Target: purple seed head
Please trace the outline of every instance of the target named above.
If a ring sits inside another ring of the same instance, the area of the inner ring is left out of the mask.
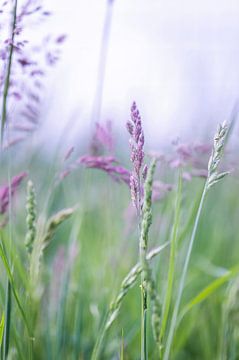
[[[133,205],[137,208],[138,204],[138,193],[139,185],[137,179],[133,176],[135,175],[131,175],[130,178],[130,183],[131,197]]]
[[[131,193],[132,200],[138,211],[140,211],[141,205],[141,197],[142,193],[141,186],[141,177],[143,181],[145,175],[146,177],[146,172],[142,169],[144,161],[144,133],[143,133],[141,117],[139,111],[135,102],[132,103],[131,110],[131,119],[126,124],[127,129],[130,135],[131,161],[133,165],[133,171],[131,175],[131,179],[130,183]]]
[[[10,186],[9,185],[5,185],[1,187],[0,188],[0,214],[4,215],[7,211],[9,206],[10,200],[15,194],[24,178],[28,175],[27,174],[26,172],[23,172],[12,178]]]
[[[132,122],[128,121],[126,124],[126,127],[130,135],[133,136],[133,128],[134,130]]]

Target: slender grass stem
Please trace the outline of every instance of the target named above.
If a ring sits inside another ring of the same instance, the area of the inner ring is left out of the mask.
[[[112,18],[113,12],[113,5],[114,1],[110,0],[107,0],[107,5],[105,17],[100,50],[98,67],[96,87],[95,92],[92,111],[91,122],[94,123],[97,121],[100,121],[103,95],[105,79],[106,66],[107,62],[109,44],[111,29]]]
[[[145,285],[146,280],[144,271],[142,271],[141,274],[141,282],[140,286],[141,290],[141,360],[147,360],[148,356],[147,355],[147,289]],[[142,264],[143,264],[146,257],[146,248],[140,245],[140,251],[139,249],[140,255],[140,261],[142,269],[143,269]]]
[[[17,6],[18,0],[15,0],[13,10],[13,16],[11,32],[11,42],[9,45],[9,53],[8,60],[6,68],[6,73],[3,92],[2,112],[1,127],[1,143],[3,142],[4,128],[6,123],[7,115],[7,107],[8,97],[10,82],[11,71],[12,65],[13,55],[14,45],[15,31],[17,15]]]
[[[11,285],[9,279],[7,282],[7,294],[6,298],[5,317],[5,327],[3,343],[3,358],[4,360],[7,359],[9,350],[10,338],[10,331],[11,313]]]
[[[203,190],[200,202],[196,216],[194,224],[193,229],[188,248],[183,268],[182,274],[180,280],[179,288],[175,305],[172,317],[171,323],[167,340],[165,352],[163,358],[164,360],[168,360],[170,355],[171,348],[176,327],[177,323],[178,314],[182,296],[183,291],[186,277],[189,263],[193,246],[196,235],[201,214],[206,194],[207,190],[207,182],[206,182]]]

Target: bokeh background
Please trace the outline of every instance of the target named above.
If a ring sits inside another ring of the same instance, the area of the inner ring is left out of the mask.
[[[49,112],[44,112],[46,126],[51,128],[55,136],[65,130],[66,123],[70,121],[71,125],[67,134],[71,136],[83,134],[91,122],[95,96],[97,89],[99,62],[105,25],[108,21],[108,39],[104,40],[108,43],[102,99],[102,108],[97,120],[112,119],[116,125],[122,127],[128,117],[130,104],[135,98],[143,116],[146,132],[150,133],[150,141],[159,146],[159,142],[168,141],[177,136],[184,138],[191,136],[198,137],[212,136],[217,123],[227,119],[233,106],[239,95],[239,22],[239,5],[237,0],[227,0],[195,1],[183,0],[178,2],[158,0],[114,0],[109,11],[109,2],[105,0],[69,0],[67,4],[54,0],[48,0],[47,5],[54,14],[45,25],[45,31],[54,32],[58,31],[68,34],[60,62],[48,80],[45,105]]]

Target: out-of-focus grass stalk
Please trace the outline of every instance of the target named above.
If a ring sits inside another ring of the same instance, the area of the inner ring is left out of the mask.
[[[209,160],[208,167],[208,175],[206,180],[197,212],[189,244],[186,255],[181,277],[176,301],[173,313],[166,345],[165,354],[164,352],[163,360],[168,360],[169,358],[174,335],[177,324],[178,316],[179,309],[183,292],[185,282],[190,259],[192,250],[196,235],[201,214],[207,191],[214,185],[229,173],[226,172],[218,173],[218,168],[223,154],[224,148],[227,138],[228,131],[228,127],[226,123],[225,124],[220,125],[216,134],[214,138],[214,143],[211,156]]]
[[[5,325],[3,340],[3,359],[7,359],[9,350],[10,336],[10,330],[11,312],[11,286],[9,281],[7,281],[7,285],[6,290],[7,291],[6,296],[5,315],[6,320]]]
[[[103,28],[99,58],[96,88],[93,103],[92,110],[91,123],[95,124],[93,123],[100,121],[103,94],[105,78],[105,74],[106,68],[109,43],[111,28],[112,19],[113,11],[113,7],[115,0],[107,0],[106,10]]]
[[[3,94],[1,124],[1,143],[3,142],[4,128],[6,123],[7,113],[7,107],[8,97],[10,82],[11,71],[13,56],[14,45],[15,31],[17,15],[17,8],[18,0],[15,0],[13,8],[12,26],[11,29],[11,42],[9,45],[9,52],[8,59],[6,67],[6,72],[4,84]]]
[[[230,285],[228,289],[227,296],[226,300],[223,307],[221,342],[219,347],[220,351],[218,359],[222,360],[233,359],[238,359],[239,355],[239,278],[237,277]]]
[[[7,113],[7,107],[8,97],[10,82],[11,69],[12,65],[13,53],[14,45],[15,31],[17,15],[17,5],[19,1],[15,0],[13,8],[12,24],[11,31],[11,42],[9,45],[9,52],[8,59],[6,67],[6,71],[3,92],[2,106],[1,117],[1,150],[2,148],[4,132],[4,128],[6,123]],[[3,358],[6,359],[8,355],[9,346],[10,338],[10,333],[11,311],[11,284],[9,278],[6,287],[6,297],[5,320],[5,325],[3,351]]]
[[[178,179],[178,185],[176,197],[175,208],[175,217],[173,226],[172,235],[170,246],[170,253],[169,266],[167,282],[167,286],[164,304],[163,311],[161,326],[160,337],[161,344],[164,337],[167,324],[169,311],[171,303],[172,296],[173,284],[175,273],[175,261],[177,242],[178,234],[178,230],[180,218],[181,197],[182,187],[182,183],[181,170]]]
[[[67,298],[69,291],[69,287],[71,271],[69,267],[64,275],[62,288],[60,296],[60,299],[58,307],[57,318],[57,324],[56,345],[56,352],[55,354],[56,358],[60,358],[61,354],[64,349],[65,335],[65,330],[64,323],[66,315],[66,310]]]

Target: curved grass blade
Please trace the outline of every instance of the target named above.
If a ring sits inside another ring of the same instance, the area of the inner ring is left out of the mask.
[[[180,316],[179,317],[178,325],[187,312],[191,310],[192,308],[205,300],[217,290],[227,282],[234,277],[239,273],[239,265],[235,265],[237,266],[231,268],[227,273],[221,276],[212,282],[208,285],[193,298],[183,309]]]

